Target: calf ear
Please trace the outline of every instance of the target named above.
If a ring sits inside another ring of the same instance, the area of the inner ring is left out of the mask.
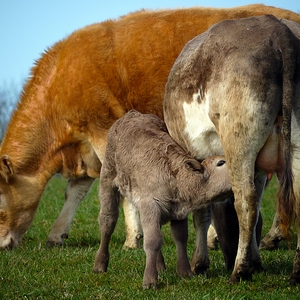
[[[9,181],[9,179],[14,173],[13,166],[9,156],[5,155],[3,155],[0,159],[0,174],[8,184]]]
[[[190,170],[191,171],[199,174],[203,174],[204,170],[204,168],[202,164],[196,160],[194,159],[190,159],[185,161],[185,165],[186,169]]]

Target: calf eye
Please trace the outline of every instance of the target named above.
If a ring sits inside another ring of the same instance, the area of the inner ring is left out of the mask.
[[[218,167],[223,165],[227,162],[225,160],[221,160],[217,162],[217,165]]]

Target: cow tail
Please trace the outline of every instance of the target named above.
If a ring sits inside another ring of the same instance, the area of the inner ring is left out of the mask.
[[[291,158],[291,129],[292,107],[294,88],[294,80],[296,63],[296,56],[294,51],[294,47],[286,47],[282,52],[283,60],[283,93],[282,104],[283,122],[282,126],[283,144],[283,157],[285,166],[279,184],[279,188],[277,197],[278,201],[278,209],[280,220],[280,226],[284,237],[291,241],[291,224],[294,218],[295,197],[293,187],[292,159]]]

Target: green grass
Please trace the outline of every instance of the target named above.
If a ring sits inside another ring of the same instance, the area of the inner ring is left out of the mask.
[[[122,212],[112,239],[110,248],[111,258],[107,274],[92,274],[94,257],[98,248],[99,234],[97,219],[99,204],[97,197],[97,181],[93,187],[87,199],[81,204],[72,224],[68,239],[64,247],[46,248],[45,244],[46,238],[54,221],[58,215],[63,204],[63,197],[66,184],[65,180],[59,177],[54,177],[47,186],[31,228],[24,237],[19,247],[11,251],[5,250],[0,252],[0,299],[273,299],[299,299],[300,293],[299,287],[290,287],[288,281],[292,268],[294,250],[289,250],[287,244],[283,242],[278,251],[261,251],[265,272],[253,275],[253,280],[233,285],[228,283],[230,273],[225,270],[223,257],[220,250],[209,252],[211,264],[210,268],[205,276],[196,276],[189,280],[179,278],[176,274],[176,255],[174,243],[171,238],[169,225],[164,225],[163,230],[165,240],[163,251],[168,269],[159,276],[159,289],[143,291],[141,287],[145,261],[145,255],[143,250],[123,250],[122,246],[125,239],[124,218]],[[263,235],[267,233],[273,219],[275,190],[275,186],[273,182],[265,193],[262,210],[264,220]],[[190,227],[188,251],[191,258],[194,245],[195,234],[190,218]]]

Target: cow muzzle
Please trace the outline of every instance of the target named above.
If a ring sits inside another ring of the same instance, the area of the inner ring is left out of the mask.
[[[3,235],[5,236],[0,237],[0,249],[11,249],[15,248],[18,244],[18,241],[15,239],[10,231],[8,231]]]

